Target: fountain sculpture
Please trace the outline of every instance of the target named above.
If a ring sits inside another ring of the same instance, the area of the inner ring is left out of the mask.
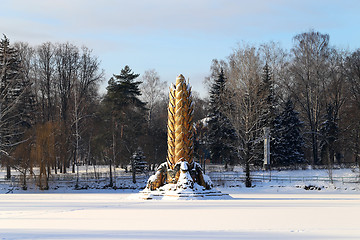
[[[191,91],[191,87],[187,84],[183,75],[179,75],[176,80],[176,84],[170,87],[168,111],[168,123],[167,130],[168,134],[167,141],[168,148],[167,157],[167,161],[160,165],[154,175],[149,178],[146,188],[141,192],[145,199],[151,199],[157,196],[161,198],[165,196],[178,197],[194,197],[217,196],[222,196],[223,194],[216,190],[212,189],[213,185],[211,181],[203,172],[201,167],[193,158],[194,147],[193,142],[194,135],[193,114],[193,105]]]

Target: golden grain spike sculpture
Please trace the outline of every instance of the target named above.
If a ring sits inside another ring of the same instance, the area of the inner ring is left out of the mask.
[[[181,171],[184,172],[182,176],[186,173],[190,174],[190,182],[199,184],[207,189],[211,189],[211,183],[204,180],[203,173],[200,165],[193,160],[193,140],[194,136],[193,123],[193,107],[191,89],[186,82],[183,75],[179,75],[176,80],[176,84],[170,87],[168,111],[168,124],[167,128],[168,134],[167,142],[168,146],[167,161],[159,166],[155,175],[151,176],[148,181],[146,189],[153,191],[167,184],[176,184],[175,190],[182,187],[180,185],[184,183],[184,181],[178,186],[178,180],[181,175]]]
[[[191,90],[186,83],[183,75],[179,75],[176,80],[176,85],[171,87],[169,96],[168,119],[168,156],[167,160],[170,169],[174,169],[175,165],[179,162],[183,161],[187,161],[191,166],[193,159],[192,160],[193,148],[193,126],[192,122],[193,108],[192,103]]]

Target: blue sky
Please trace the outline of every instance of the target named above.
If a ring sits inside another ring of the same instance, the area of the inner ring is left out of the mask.
[[[84,45],[92,49],[102,62],[101,66],[105,71],[107,80],[113,73],[117,74],[125,65],[129,65],[135,72],[140,74],[149,69],[155,69],[163,81],[174,82],[177,75],[181,73],[189,79],[194,90],[200,92],[203,97],[207,90],[202,84],[204,77],[209,74],[211,60],[215,58],[222,59],[229,55],[239,42],[243,41],[254,44],[259,44],[271,41],[280,42],[284,48],[291,48],[293,36],[311,29],[330,34],[330,43],[338,47],[352,50],[360,48],[360,31],[358,25],[360,21],[360,0],[226,0],[36,0],[1,0],[0,29],[12,42],[23,41],[36,45],[47,41],[56,42],[70,42],[79,46]]]

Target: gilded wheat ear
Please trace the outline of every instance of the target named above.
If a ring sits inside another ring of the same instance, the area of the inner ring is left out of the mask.
[[[167,127],[168,137],[167,141],[168,145],[168,154],[167,159],[168,165],[170,169],[173,169],[176,163],[175,160],[175,90],[171,86],[169,93],[169,97],[168,116],[168,129]]]
[[[192,125],[193,108],[191,92],[191,88],[186,84],[185,79],[182,75],[179,75],[176,80],[176,85],[171,87],[169,96],[168,119],[168,155],[167,159],[170,169],[174,169],[174,167],[178,162],[182,161],[186,161],[192,165],[193,159],[192,160],[193,151],[193,123]]]
[[[184,108],[184,114],[185,118],[184,121],[185,133],[184,140],[186,145],[185,150],[186,148],[186,159],[189,164],[192,165],[193,159],[192,160],[193,152],[193,125],[192,121],[193,117],[193,105],[192,100],[191,89],[192,88],[187,85],[185,90],[184,93],[184,103],[185,101]]]
[[[176,80],[175,97],[175,163],[179,162],[184,160],[185,155],[184,130],[184,118],[185,120],[184,111],[184,77],[180,74]]]

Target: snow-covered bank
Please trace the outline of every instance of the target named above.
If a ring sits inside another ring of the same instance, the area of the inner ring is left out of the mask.
[[[243,173],[240,171],[235,174],[227,173],[215,173],[214,175],[210,174],[213,180],[217,178],[220,180],[216,181],[218,187],[227,189],[231,191],[246,193],[289,193],[293,194],[312,193],[329,193],[334,194],[339,193],[360,194],[360,181],[358,169],[336,169],[331,171],[331,178],[329,175],[329,171],[325,169],[321,170],[297,170],[275,171],[262,171],[252,172],[253,186],[252,188],[245,188],[243,182]],[[221,180],[222,177],[225,180]]]
[[[245,175],[239,167],[236,172],[216,172],[208,173],[217,188],[221,190],[232,191],[243,193],[329,193],[333,194],[337,193],[360,194],[359,169],[337,169],[332,171],[333,182],[330,181],[328,170],[310,170],[264,171],[255,171],[251,173],[253,180],[253,188],[245,188],[243,179]],[[103,178],[98,180],[89,178],[81,180],[79,185],[81,189],[75,190],[76,178],[70,175],[66,175],[66,181],[56,181],[50,182],[50,189],[42,191],[34,184],[29,183],[27,191],[21,190],[21,187],[15,184],[3,183],[0,182],[0,193],[72,193],[83,192],[94,193],[98,192],[105,193],[120,192],[125,189],[141,190],[145,188],[146,183],[148,176],[143,175],[137,176],[137,182],[134,184],[130,175],[120,172],[114,180],[114,185],[116,189],[106,187],[109,183],[109,179]],[[58,174],[60,177],[64,175]]]

